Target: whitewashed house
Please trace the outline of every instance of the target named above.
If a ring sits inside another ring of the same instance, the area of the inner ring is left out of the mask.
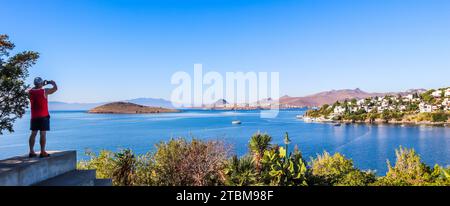
[[[406,99],[411,100],[415,99],[414,98],[414,95],[412,94],[410,94],[406,96]]]
[[[432,106],[424,103],[420,103],[419,106],[420,113],[427,113],[432,112]]]
[[[361,99],[357,101],[357,105],[360,106],[364,105],[365,103],[365,99]]]
[[[436,111],[439,110],[440,107],[439,107],[435,105],[434,105],[430,108],[432,108],[432,111]]]
[[[346,111],[344,107],[338,106],[337,105],[334,109],[334,113],[337,114],[341,114],[345,112]]]
[[[442,93],[442,90],[437,90],[433,92],[432,93],[431,95],[436,98],[437,98],[441,97]]]
[[[442,106],[450,106],[450,103],[449,98],[445,98],[442,102]]]
[[[381,113],[388,108],[385,107],[378,107],[377,109],[378,113]]]
[[[370,112],[371,108],[367,107],[369,106],[364,106],[360,109],[362,109],[366,112]]]
[[[445,93],[445,97],[450,97],[450,88],[446,89]]]

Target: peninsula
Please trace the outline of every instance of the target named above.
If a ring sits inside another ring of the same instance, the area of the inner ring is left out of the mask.
[[[96,107],[88,111],[88,113],[101,114],[145,114],[166,113],[173,113],[180,112],[179,110],[160,107],[155,107],[145,106],[127,102],[112,102],[114,103],[110,103],[100,106]]]
[[[390,123],[413,124],[424,124],[437,125],[450,123],[450,87],[447,88],[433,89],[420,93],[416,93],[403,96],[401,95],[387,95],[383,97],[372,97],[360,99],[355,98],[341,102],[337,101],[333,105],[326,104],[321,107],[316,109],[308,110],[303,118],[306,121],[329,122],[341,122]]]

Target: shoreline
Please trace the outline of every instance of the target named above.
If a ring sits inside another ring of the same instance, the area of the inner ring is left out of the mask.
[[[372,122],[364,121],[358,121],[354,122],[345,120],[343,121],[339,121],[337,122],[348,124],[362,124],[381,125],[398,125],[403,126],[401,125],[416,126],[423,126],[442,127],[450,127],[450,123],[448,122],[421,122],[401,121],[387,121],[389,122],[383,121],[376,121]]]
[[[421,121],[420,122],[414,121],[406,121],[402,120],[400,121],[395,120],[387,121],[378,119],[372,122],[366,120],[364,121],[341,120],[326,121],[316,120],[312,121],[313,122],[320,123],[341,124],[356,124],[377,125],[391,125],[410,126],[421,126],[442,127],[450,127],[450,122],[441,122]],[[308,117],[306,118],[310,118],[312,117]]]
[[[273,108],[265,107],[239,107],[235,108],[233,107],[221,108],[215,107],[217,108],[201,107],[190,107],[186,108],[179,108],[181,109],[185,109],[190,110],[188,109],[195,110],[203,110],[222,111],[230,111],[234,110],[239,111],[255,111],[266,110],[270,110]],[[296,110],[307,109],[308,107],[289,108],[279,107],[281,108],[275,108],[273,109],[284,110]]]

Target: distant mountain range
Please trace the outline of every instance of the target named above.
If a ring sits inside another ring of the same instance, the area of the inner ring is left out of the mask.
[[[89,110],[102,105],[107,104],[112,102],[89,103],[69,103],[53,101],[54,102],[49,102],[49,109],[53,111],[60,111],[65,110],[63,111],[84,110]],[[173,106],[171,102],[167,100],[158,98],[136,98],[138,99],[125,100],[122,102],[127,102],[145,106],[158,107],[169,108],[173,108]]]
[[[302,97],[295,97],[285,96],[281,97],[279,102],[284,106],[307,107],[321,106],[325,104],[331,104],[337,101],[342,101],[346,99],[352,99],[354,98],[359,99],[378,96],[393,95],[402,95],[402,96],[414,93],[421,93],[427,91],[424,89],[413,89],[402,92],[374,93],[365,92],[358,88],[356,89],[333,90]],[[59,102],[53,101],[55,102],[49,102],[49,109],[54,111],[63,110],[89,110],[94,108],[112,102],[88,103],[71,103]],[[136,99],[126,100],[122,102],[128,102],[145,106],[170,108],[174,108],[172,104],[169,100],[158,98],[138,98]],[[228,104],[227,100],[221,99],[211,105],[220,106]],[[269,98],[265,100],[260,100],[260,104],[272,101],[273,100]]]
[[[319,93],[303,97],[296,97],[284,96],[280,98],[280,103],[283,105],[293,106],[300,107],[308,107],[321,106],[325,104],[332,104],[337,101],[342,101],[348,99],[354,99],[352,98],[361,99],[371,97],[391,95],[402,95],[402,96],[415,93],[422,93],[428,90],[422,89],[413,89],[403,92],[374,93],[365,92],[358,88],[357,89],[353,89],[333,90]]]

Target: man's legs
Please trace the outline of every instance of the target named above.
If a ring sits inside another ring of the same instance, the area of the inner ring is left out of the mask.
[[[41,151],[41,155],[46,155],[47,153],[45,149],[46,143],[46,131],[40,131],[40,143]]]
[[[35,139],[37,135],[37,132],[39,131],[32,131],[30,136],[29,139],[29,150],[30,150],[29,154],[35,154],[34,147],[35,143]]]

